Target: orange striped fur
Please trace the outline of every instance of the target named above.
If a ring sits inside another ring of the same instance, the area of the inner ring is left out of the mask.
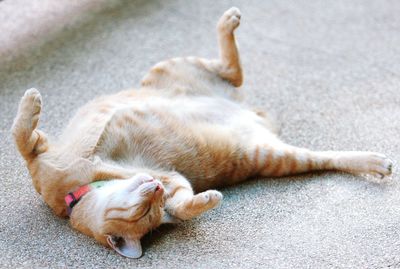
[[[383,155],[371,152],[317,152],[288,145],[277,138],[264,111],[252,109],[240,101],[243,90],[238,88],[244,80],[234,33],[240,22],[240,11],[236,8],[231,8],[223,14],[217,26],[220,54],[220,58],[211,60],[193,57],[172,59],[155,65],[143,79],[141,89],[124,91],[113,95],[100,97],[81,108],[70,122],[57,142],[51,142],[45,133],[37,129],[41,108],[41,95],[36,89],[28,90],[22,98],[13,127],[13,133],[17,147],[25,159],[35,187],[49,206],[60,216],[66,216],[65,195],[81,186],[97,180],[109,180],[106,185],[85,195],[72,211],[71,224],[75,228],[127,257],[136,258],[141,255],[140,238],[149,231],[164,222],[191,219],[218,205],[222,199],[222,194],[214,189],[258,176],[282,176],[319,170],[339,170],[347,172],[386,175],[391,174],[392,162]]]

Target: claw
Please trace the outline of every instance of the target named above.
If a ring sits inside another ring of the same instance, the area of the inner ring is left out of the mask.
[[[387,169],[388,169],[390,175],[392,173],[393,169],[393,163],[390,163]]]

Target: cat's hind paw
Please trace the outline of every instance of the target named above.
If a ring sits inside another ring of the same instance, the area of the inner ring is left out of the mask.
[[[367,161],[368,173],[384,178],[385,176],[389,176],[392,174],[393,170],[393,161],[385,156],[386,155],[375,153],[371,153]]]
[[[219,31],[230,33],[231,33],[240,25],[241,13],[240,11],[237,7],[233,7],[224,12],[218,23],[218,27]]]
[[[340,157],[338,161],[340,166],[344,168],[343,170],[353,173],[358,174],[368,174],[381,177],[390,176],[393,170],[393,161],[388,158],[384,155],[379,153],[371,152],[352,152]]]

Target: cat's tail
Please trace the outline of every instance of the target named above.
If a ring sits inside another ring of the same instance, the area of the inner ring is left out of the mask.
[[[38,90],[33,88],[26,91],[20,102],[17,115],[12,126],[12,133],[16,144],[19,151],[25,160],[29,161],[33,159],[38,155],[48,150],[48,145],[47,136],[41,131],[36,129],[38,123],[41,110],[41,96]]]

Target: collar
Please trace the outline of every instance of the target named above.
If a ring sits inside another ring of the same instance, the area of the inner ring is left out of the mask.
[[[90,191],[94,189],[100,188],[104,186],[107,181],[98,181],[79,187],[76,191],[72,192],[69,192],[67,196],[65,196],[64,200],[65,200],[67,207],[67,212],[69,216],[72,212],[73,207],[80,201],[82,197]]]

